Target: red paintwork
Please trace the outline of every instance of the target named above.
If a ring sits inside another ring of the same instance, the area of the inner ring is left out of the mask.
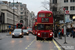
[[[48,25],[52,24],[53,26],[53,13],[50,11],[45,11],[41,10],[43,11],[39,11],[37,17],[37,24],[41,23],[42,24],[50,24]],[[53,37],[53,33],[52,30],[37,30],[37,35],[38,37],[43,38],[41,34],[42,32],[46,32],[47,33],[48,31],[48,37],[47,38]],[[42,22],[41,18],[42,19],[43,18],[49,18],[49,22]],[[40,12],[41,13],[44,13],[45,15],[45,17],[39,17]],[[48,13],[51,13],[52,16],[50,17],[46,17],[47,12]],[[38,34],[39,32],[40,34],[39,36]],[[49,35],[52,34],[51,36]]]
[[[36,24],[37,26],[37,22],[35,22],[34,26],[33,24],[33,29],[32,30],[34,35],[38,34],[37,33],[36,34],[37,30],[34,29],[36,28],[34,28]]]
[[[36,34],[37,30],[36,31],[34,27],[36,26],[34,25],[38,25],[37,24],[36,20],[34,24],[33,22],[33,25],[32,30],[34,35],[38,34],[37,33]],[[36,17],[35,20],[37,19]]]
[[[50,36],[50,32],[51,34],[50,30],[39,30],[38,33],[47,32],[49,33],[49,36],[46,38],[48,38],[52,37],[53,35],[52,33],[52,36]],[[41,35],[37,36],[40,37],[41,37]],[[43,38],[43,37],[42,36],[42,38]]]
[[[39,11],[37,17],[37,21],[38,23],[42,23],[42,20],[40,19],[45,18],[49,18],[49,22],[47,23],[53,23],[53,13],[50,11],[45,11],[41,10],[43,11]],[[46,14],[45,17],[39,17],[40,12],[41,13],[45,13],[43,14],[50,13],[51,13],[52,17],[46,17]],[[43,21],[43,23],[44,23],[44,22]]]

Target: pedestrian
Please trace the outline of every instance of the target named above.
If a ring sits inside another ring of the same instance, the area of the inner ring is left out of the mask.
[[[57,37],[57,29],[55,27],[54,36],[55,37]]]
[[[68,28],[66,29],[67,33],[66,36],[67,34],[67,38],[70,33],[70,28]]]
[[[64,36],[64,29],[62,27],[62,36]]]
[[[57,34],[59,31],[60,30],[61,30],[59,26],[57,29]]]
[[[73,28],[72,33],[73,38],[75,38],[75,28]]]
[[[73,33],[73,27],[69,30],[71,30],[71,34],[70,37],[74,36],[72,35]]]
[[[62,33],[60,29],[58,32],[58,38],[61,39],[62,39]]]

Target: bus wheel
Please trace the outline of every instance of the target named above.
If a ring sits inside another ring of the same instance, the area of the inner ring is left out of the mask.
[[[53,40],[53,37],[51,37],[51,40]]]
[[[39,37],[36,36],[36,40],[39,40]]]

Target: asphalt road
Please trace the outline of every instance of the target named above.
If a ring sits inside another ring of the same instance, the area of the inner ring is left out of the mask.
[[[6,36],[8,35],[4,36],[5,37],[1,40],[0,41],[0,50],[62,50],[54,40],[50,41],[38,41],[36,40],[36,36],[35,36],[31,34],[28,35],[30,36],[24,36],[24,38],[12,38],[12,36]]]

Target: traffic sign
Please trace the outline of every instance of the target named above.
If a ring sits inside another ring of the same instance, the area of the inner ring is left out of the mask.
[[[15,27],[16,29],[16,26]]]
[[[11,28],[10,24],[9,27],[10,28]]]
[[[69,14],[69,11],[67,10],[66,9],[65,14]]]

